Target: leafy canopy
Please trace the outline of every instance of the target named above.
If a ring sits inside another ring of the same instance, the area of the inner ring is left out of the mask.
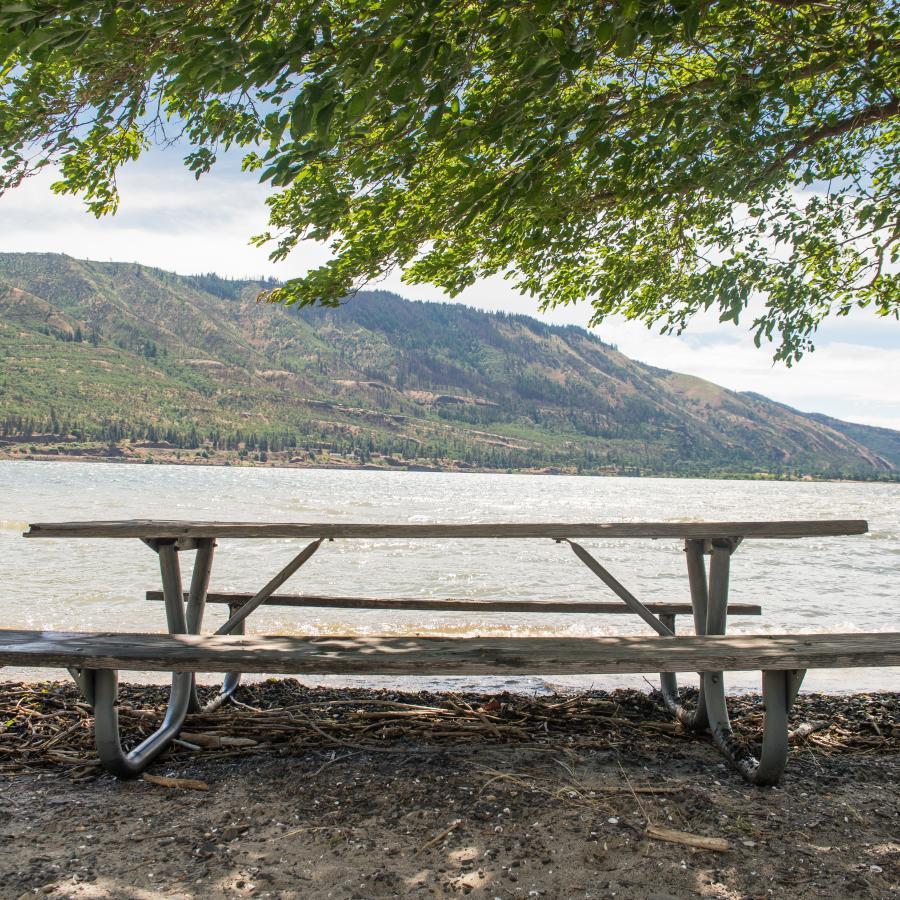
[[[715,308],[724,322],[750,314],[757,341],[774,340],[777,357],[789,363],[811,347],[814,329],[826,315],[868,305],[884,317],[900,315],[897,263],[900,240],[900,19],[896,0],[599,0],[287,0],[152,0],[145,2],[6,0],[0,6],[0,190],[51,162],[62,169],[57,191],[81,194],[97,216],[117,209],[116,170],[154,142],[187,141],[186,165],[200,177],[225,147],[245,147],[244,166],[276,189],[269,199],[271,230],[253,240],[275,242],[273,258],[282,258],[302,239],[329,241],[333,260],[269,293],[273,301],[332,304],[399,265],[410,283],[430,282],[455,295],[477,279],[501,272],[548,307],[589,299],[597,323],[612,312],[677,331],[699,310]]]

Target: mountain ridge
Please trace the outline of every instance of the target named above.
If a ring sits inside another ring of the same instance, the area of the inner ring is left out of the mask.
[[[522,314],[488,313],[461,305],[407,300],[383,291],[363,292],[337,309],[297,309],[256,303],[259,290],[274,283],[205,275],[183,276],[136,264],[93,262],[55,254],[0,254],[0,435],[8,455],[45,455],[30,448],[55,449],[61,456],[79,450],[139,459],[183,449],[184,459],[302,464],[403,466],[420,468],[779,477],[894,478],[900,470],[900,433],[800,412],[755,394],[732,391],[702,379],[635,362],[582,327],[552,325]]]

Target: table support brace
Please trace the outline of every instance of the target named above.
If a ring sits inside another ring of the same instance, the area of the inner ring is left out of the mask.
[[[567,539],[566,541],[579,559],[618,596],[622,599],[625,604],[659,634],[663,636],[673,636],[674,632],[658,618],[594,558],[587,550],[577,543]]]
[[[261,605],[303,565],[310,559],[319,548],[324,539],[319,538],[308,545],[255,595],[230,616],[227,622],[218,629],[214,634],[222,635],[231,634],[236,626],[242,622],[257,608]]]

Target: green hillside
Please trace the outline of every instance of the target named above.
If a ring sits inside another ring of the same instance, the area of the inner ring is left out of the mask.
[[[89,262],[51,254],[0,254],[0,439],[6,456],[98,455],[297,464],[405,466],[454,469],[551,470],[633,474],[738,475],[893,478],[899,467],[900,434],[800,413],[757,396],[732,392],[702,380],[636,363],[582,328],[551,326],[530,317],[485,313],[460,305],[411,302],[385,292],[362,293],[338,309],[300,309],[256,304],[261,284],[209,276],[185,277],[132,264]]]

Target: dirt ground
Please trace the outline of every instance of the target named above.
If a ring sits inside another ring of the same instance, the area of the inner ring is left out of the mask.
[[[794,742],[786,777],[779,788],[750,788],[704,738],[687,734],[668,719],[653,697],[633,691],[550,697],[486,696],[310,689],[284,680],[241,688],[241,706],[188,720],[181,743],[150,767],[153,775],[195,780],[193,786],[173,787],[141,780],[123,782],[98,772],[90,742],[90,714],[69,685],[0,684],[0,897],[135,898],[256,897],[287,898],[367,898],[471,895],[486,898],[638,898],[897,897],[900,888],[900,693],[845,697],[800,696],[793,720],[812,724],[812,733]],[[122,693],[122,721],[129,741],[153,729],[164,694],[158,688],[126,687]],[[742,697],[733,701],[735,726],[750,739],[758,738],[758,698]],[[721,850],[706,850],[652,837],[658,827],[725,842]]]

